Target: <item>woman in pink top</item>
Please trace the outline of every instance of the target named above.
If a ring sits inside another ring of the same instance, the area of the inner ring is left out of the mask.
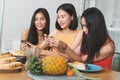
[[[104,17],[100,10],[96,9],[98,8],[92,7],[94,8],[89,8],[84,11],[81,17],[81,23],[83,31],[82,36],[82,42],[76,50],[73,50],[68,47],[64,42],[60,41],[58,45],[58,42],[56,48],[60,51],[59,54],[63,54],[64,53],[68,55],[72,62],[73,61],[80,61],[84,62],[91,63],[101,66],[104,68],[111,69],[112,59],[115,47],[114,42],[113,42],[108,34],[105,22]]]

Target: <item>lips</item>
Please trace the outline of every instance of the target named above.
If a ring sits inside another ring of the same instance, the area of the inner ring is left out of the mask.
[[[35,26],[39,27],[42,27],[44,25],[39,24]]]
[[[42,29],[43,27],[43,25],[36,25],[37,29]]]
[[[65,23],[60,23],[60,26],[63,26],[64,24]]]

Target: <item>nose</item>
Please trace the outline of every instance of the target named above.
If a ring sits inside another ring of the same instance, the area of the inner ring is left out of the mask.
[[[60,18],[59,16],[58,21],[61,22],[62,20],[61,16]]]
[[[36,21],[39,23],[41,23],[41,20]]]

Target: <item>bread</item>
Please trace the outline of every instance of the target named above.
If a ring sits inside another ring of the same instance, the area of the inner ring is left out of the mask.
[[[14,57],[10,54],[1,54],[0,57],[0,70],[13,70],[18,68],[22,68],[22,63],[21,62],[17,62],[16,57]]]
[[[5,69],[9,70],[10,69],[14,69],[18,67],[22,67],[22,63],[20,62],[10,62],[12,63],[4,64],[0,64],[0,69]]]
[[[5,54],[0,54],[0,59],[4,58],[11,57],[11,54],[7,53],[3,53]]]
[[[0,64],[10,63],[11,62],[15,62],[16,61],[16,57],[6,57],[8,58],[4,58],[0,59]]]
[[[13,55],[16,56],[25,56],[24,52],[21,50],[17,50],[10,53]]]
[[[75,62],[68,64],[70,65],[77,68],[77,69],[84,70],[88,67],[87,66],[85,63],[76,61]]]

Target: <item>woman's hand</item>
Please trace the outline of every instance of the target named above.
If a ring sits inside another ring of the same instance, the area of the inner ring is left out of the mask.
[[[25,40],[24,42],[22,41],[20,45],[20,50],[24,50],[23,51],[27,49],[28,47],[28,43],[27,45]]]
[[[49,36],[48,38],[49,42],[49,46],[52,47],[58,47],[59,43],[58,45],[59,41],[58,43],[59,40],[56,40],[53,36]]]
[[[52,47],[56,47],[59,51],[64,52],[64,51],[67,47],[67,44],[62,41],[54,39],[54,37],[50,37],[49,40],[49,46]]]
[[[49,46],[49,42],[48,37],[45,33],[44,35],[44,40],[39,46],[40,49],[44,49],[48,47]]]

